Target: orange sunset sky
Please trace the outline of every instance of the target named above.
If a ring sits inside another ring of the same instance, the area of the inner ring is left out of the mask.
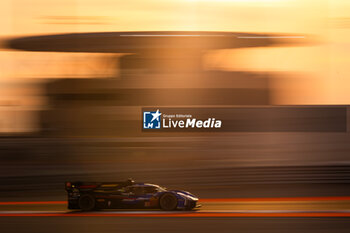
[[[182,0],[38,0],[1,0],[0,5],[0,36],[3,40],[9,37],[28,35],[37,35],[70,32],[126,31],[181,31],[185,30],[289,33],[303,34],[318,40],[309,46],[242,49],[227,51],[217,51],[208,53],[205,63],[207,68],[246,71],[273,71],[293,73],[293,81],[282,79],[274,85],[278,90],[276,104],[350,104],[350,98],[350,0]],[[21,121],[19,128],[29,129],[32,121],[27,111],[40,109],[43,103],[37,90],[22,85],[40,82],[41,78],[74,76],[78,77],[95,76],[89,69],[63,69],[68,63],[83,67],[96,57],[110,55],[90,54],[50,53],[40,53],[9,51],[2,49],[0,53],[0,112],[8,112],[12,105],[19,111],[23,111],[19,118],[26,119]],[[12,131],[4,124],[0,128],[0,132]],[[0,116],[7,121],[10,115]],[[220,62],[215,62],[219,56]]]

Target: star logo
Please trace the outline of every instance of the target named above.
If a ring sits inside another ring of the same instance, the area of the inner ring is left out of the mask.
[[[161,116],[162,114],[158,108],[157,111],[152,112],[148,111],[144,111],[143,114],[143,129],[160,129],[161,127]]]
[[[153,117],[151,121],[152,123],[156,118],[158,122],[159,120],[159,116],[161,116],[161,113],[159,112],[159,108],[155,113],[151,113],[151,114]]]

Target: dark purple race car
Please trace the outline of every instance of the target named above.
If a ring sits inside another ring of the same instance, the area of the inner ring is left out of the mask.
[[[130,179],[123,182],[103,182],[99,183],[83,182],[66,182],[65,187],[68,194],[68,209],[80,209],[84,211],[88,211],[102,209],[160,209],[169,211],[174,210],[191,210],[197,207],[198,198],[189,192],[180,190],[168,190],[165,188],[158,185],[146,183],[136,183]]]

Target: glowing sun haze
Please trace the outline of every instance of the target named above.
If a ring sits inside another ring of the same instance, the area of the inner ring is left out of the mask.
[[[247,71],[265,71],[294,72],[300,74],[293,78],[293,82],[285,82],[282,77],[276,87],[283,91],[279,91],[277,104],[350,104],[350,93],[347,88],[350,84],[349,54],[350,50],[350,0],[344,0],[185,0],[65,0],[2,0],[0,3],[1,25],[0,37],[49,34],[72,32],[135,31],[177,31],[181,30],[212,31],[260,32],[277,33],[294,33],[313,36],[322,42],[311,46],[280,48],[265,48],[243,49],[231,51],[219,51],[208,53],[206,60],[207,67],[217,69]],[[67,61],[80,59],[80,55],[45,53],[16,52],[0,51],[0,93],[7,93],[0,96],[0,101],[23,99],[17,91],[10,91],[14,84],[31,82],[40,78],[53,76],[57,77],[64,76],[67,70],[59,66],[62,62],[56,62],[55,58]],[[47,66],[47,61],[55,61],[48,64],[57,64],[52,66]],[[90,57],[100,55],[95,54]]]

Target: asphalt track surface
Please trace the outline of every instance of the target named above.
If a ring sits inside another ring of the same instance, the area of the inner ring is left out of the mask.
[[[66,201],[54,201],[0,202],[0,218],[1,232],[49,232],[95,232],[212,232],[216,231],[225,232],[348,232],[350,225],[350,197],[342,197],[268,198],[252,198],[206,199],[202,200],[202,208],[192,211],[174,211],[170,212],[157,210],[106,210],[90,212],[72,211],[66,210]]]
[[[55,139],[50,141],[38,139],[18,141],[2,140],[3,149],[1,154],[0,221],[0,232],[27,232],[31,233],[50,232],[153,232],[247,232],[251,233],[260,232],[312,232],[350,232],[349,166],[280,166],[256,167],[255,163],[248,167],[240,167],[240,161],[259,161],[260,156],[269,161],[285,161],[286,153],[292,151],[301,156],[322,163],[327,158],[335,159],[333,154],[337,154],[337,159],[347,158],[349,145],[348,136],[321,134],[322,140],[313,136],[287,135],[279,135],[283,142],[275,143],[275,135],[267,141],[262,139],[256,133],[227,139],[221,138],[214,141],[209,138],[203,141],[185,139],[174,144],[173,140],[152,144],[142,142],[136,146],[122,142],[112,140],[106,144],[106,139],[101,140],[103,144],[90,141],[74,141],[60,142]],[[178,188],[191,191],[200,197],[203,205],[200,210],[191,212],[177,211],[173,212],[136,210],[105,210],[87,213],[67,210],[65,199],[64,182],[68,180],[114,181],[124,179],[131,177],[138,181],[146,181],[166,186],[169,190]],[[67,152],[74,151],[77,143],[85,150],[73,154]],[[109,154],[105,152],[105,147],[114,148]],[[62,150],[57,150],[61,145],[65,145]],[[224,148],[217,154],[217,148]],[[242,146],[242,140],[247,143]],[[340,153],[338,148],[344,148]],[[147,153],[133,153],[141,151]],[[215,152],[215,159],[211,156]]]
[[[341,233],[349,232],[350,223],[348,218],[241,218],[220,218],[216,217],[196,218],[191,217],[185,218],[163,218],[155,217],[150,219],[145,217],[135,218],[131,217],[109,218],[93,217],[89,218],[81,217],[72,218],[50,217],[20,217],[16,218],[6,217],[0,219],[2,232],[27,232],[31,233],[52,232],[84,232],[89,233],[96,232],[122,232],[126,233],[131,232],[222,232],[240,232],[244,233],[261,232],[267,232],[271,233],[278,232],[316,232],[320,233],[329,232]]]

